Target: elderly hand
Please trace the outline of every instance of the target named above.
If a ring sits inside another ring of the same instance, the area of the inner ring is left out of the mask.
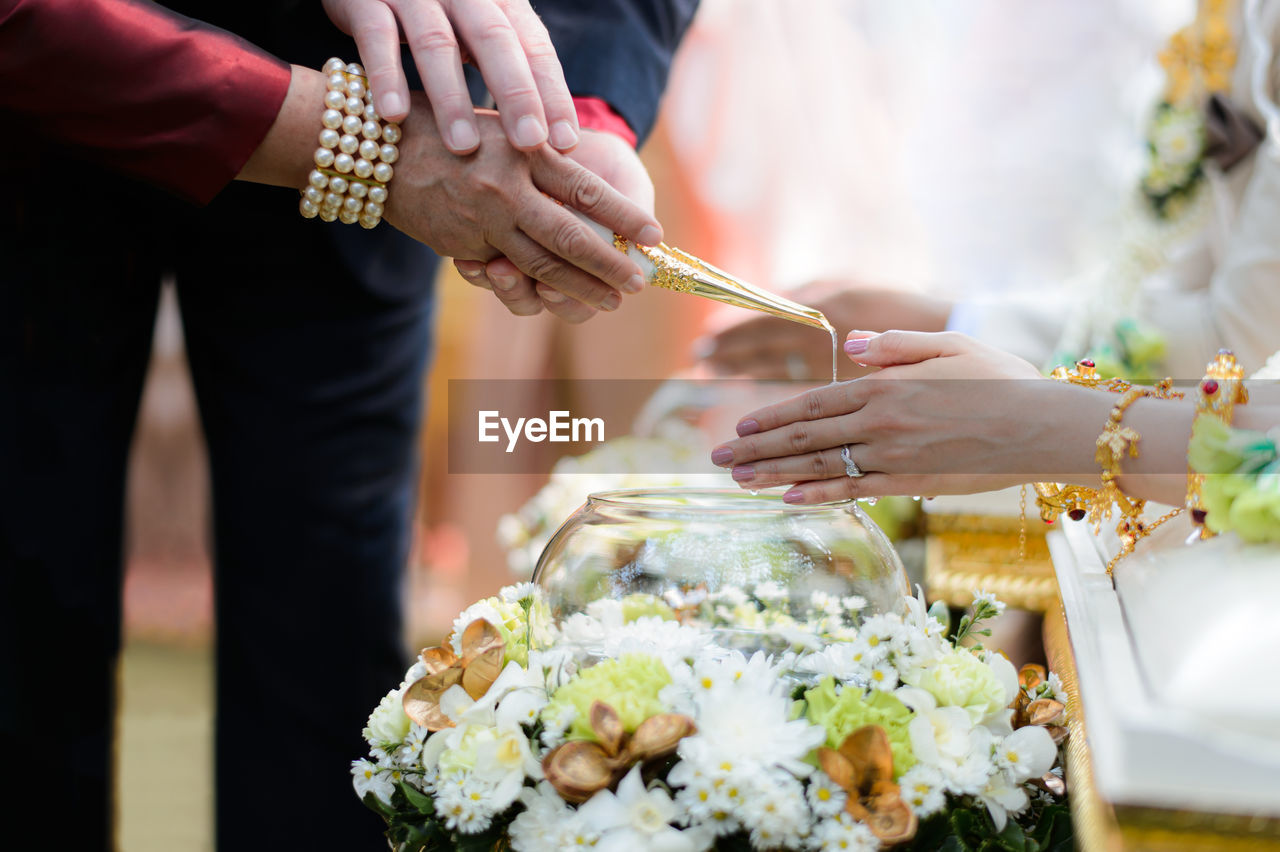
[[[972,493],[1029,481],[1033,472],[1087,466],[1092,460],[1077,458],[1055,436],[1061,423],[1082,417],[1104,423],[1109,396],[1046,380],[1027,362],[958,334],[890,331],[881,335],[853,331],[844,347],[854,362],[885,369],[865,378],[819,388],[748,414],[737,423],[738,438],[715,449],[712,462],[730,468],[741,487],[755,489],[795,483],[782,497],[789,503],[815,503],[848,498],[908,494]],[[841,451],[846,444],[861,475],[848,475]]]
[[[736,312],[737,321],[701,339],[695,346],[698,355],[719,373],[768,380],[824,378],[830,374],[830,347],[828,338],[808,327],[756,314],[746,315]],[[952,306],[946,301],[904,291],[867,287],[850,280],[820,280],[802,286],[786,295],[792,300],[821,310],[837,330],[856,328],[881,331],[893,328],[923,331],[943,331]],[[842,377],[849,378],[867,372],[846,364],[840,371]]]
[[[595,315],[596,309],[591,305],[570,297],[546,282],[536,283],[535,279],[523,273],[509,258],[501,257],[484,264],[467,260],[455,260],[455,265],[463,276],[474,285],[490,289],[514,315],[530,315],[539,313],[543,308],[568,322],[580,323]],[[654,188],[647,172],[635,151],[622,139],[611,133],[587,129],[583,131],[581,143],[569,156],[641,208],[651,213],[654,207]],[[654,244],[662,238],[642,241],[646,244]]]
[[[645,285],[639,268],[557,200],[630,239],[650,244],[661,239],[661,231],[651,215],[611,187],[605,180],[573,160],[544,146],[525,153],[508,146],[496,113],[477,109],[475,116],[484,142],[475,154],[459,158],[444,147],[432,123],[427,103],[412,111],[406,126],[385,216],[392,224],[446,256],[484,262],[500,256],[510,259],[515,269],[556,293],[594,309],[615,310],[622,300],[618,291],[637,292]]]
[[[410,49],[429,98],[444,145],[455,154],[469,153],[481,144],[483,134],[475,118],[462,67],[468,56],[478,66],[497,107],[507,139],[516,150],[530,151],[547,142],[560,151],[572,150],[579,142],[577,115],[549,34],[527,0],[322,0],[331,21],[355,39],[380,114],[391,121],[403,121],[410,107],[409,93],[400,58],[401,33]]]

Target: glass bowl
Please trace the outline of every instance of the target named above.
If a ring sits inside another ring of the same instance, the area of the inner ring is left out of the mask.
[[[601,606],[597,601],[621,601],[629,619],[647,615],[694,624],[715,633],[717,643],[746,652],[823,644],[845,638],[869,614],[901,611],[910,588],[901,561],[884,533],[853,500],[802,507],[785,504],[777,494],[753,494],[732,489],[660,489],[595,493],[559,528],[542,553],[534,574],[556,623]]]

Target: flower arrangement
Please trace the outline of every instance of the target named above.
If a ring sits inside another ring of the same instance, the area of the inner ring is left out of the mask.
[[[1056,677],[1033,665],[1018,673],[1004,657],[973,643],[1003,604],[981,593],[950,636],[946,608],[926,608],[922,597],[906,597],[900,612],[867,614],[863,600],[813,593],[800,602],[771,587],[604,598],[556,623],[536,586],[521,583],[464,610],[445,644],[426,650],[371,714],[363,734],[371,751],[352,765],[355,792],[387,821],[387,836],[396,851],[510,849],[537,852],[593,847],[599,850],[700,850],[975,849],[1068,850],[1072,841],[1058,760],[1067,700]],[[791,640],[781,653],[744,653],[719,641],[723,633],[763,626]]]
[[[1201,492],[1207,527],[1215,533],[1233,531],[1246,542],[1280,542],[1280,430],[1274,429],[1265,432],[1232,428],[1216,417],[1203,415],[1196,418],[1188,451],[1188,461],[1192,470],[1206,475]]]

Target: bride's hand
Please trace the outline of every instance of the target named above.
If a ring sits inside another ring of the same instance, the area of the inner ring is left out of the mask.
[[[747,414],[737,425],[738,438],[715,449],[712,462],[731,469],[741,487],[756,489],[795,483],[783,498],[790,503],[816,503],[847,498],[907,494],[972,493],[1027,481],[1038,466],[1077,462],[1054,456],[1056,419],[1079,412],[1078,405],[1106,406],[1086,391],[1045,380],[1030,363],[958,334],[891,331],[881,335],[853,331],[844,347],[854,362],[884,369],[865,378],[816,389]],[[849,476],[840,451],[845,445],[863,476]]]

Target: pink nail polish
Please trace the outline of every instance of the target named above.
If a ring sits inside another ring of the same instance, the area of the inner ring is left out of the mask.
[[[754,418],[747,418],[738,423],[736,428],[738,436],[743,437],[754,434],[760,431],[759,423]]]
[[[843,347],[844,351],[850,355],[856,355],[864,353],[868,349],[870,340],[866,338],[859,338],[846,341]]]
[[[717,448],[712,452],[711,457],[713,464],[720,466],[726,465],[732,461],[733,457],[733,452],[731,448],[722,446]]]
[[[749,465],[741,465],[733,468],[731,474],[732,479],[737,482],[749,481],[755,477],[755,471],[753,467]]]
[[[793,504],[797,504],[802,502],[804,498],[803,492],[799,489],[794,488],[784,493],[782,498],[785,503]]]

